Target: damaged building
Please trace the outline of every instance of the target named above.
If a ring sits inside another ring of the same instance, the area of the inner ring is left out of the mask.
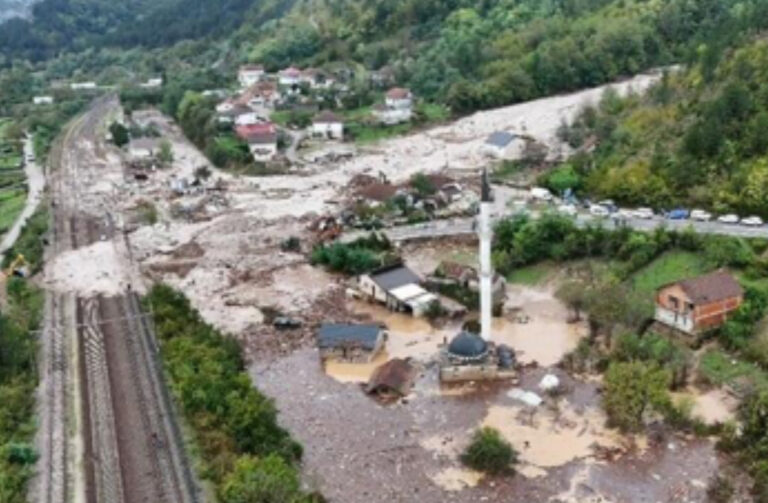
[[[383,349],[389,334],[384,327],[374,324],[323,324],[317,332],[317,344],[322,360],[332,358],[355,363],[366,363],[372,361]]]
[[[368,300],[386,305],[390,310],[410,313],[416,316],[421,316],[427,311],[433,302],[439,302],[437,296],[421,287],[421,278],[404,264],[400,263],[381,268],[368,274],[361,275],[358,279],[358,288]]]

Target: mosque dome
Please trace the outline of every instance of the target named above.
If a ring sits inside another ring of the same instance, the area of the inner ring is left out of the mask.
[[[450,343],[448,347],[448,352],[450,356],[468,360],[482,359],[488,354],[488,344],[479,335],[465,331],[461,331]]]

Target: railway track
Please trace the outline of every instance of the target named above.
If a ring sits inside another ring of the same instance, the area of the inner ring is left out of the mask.
[[[38,482],[33,499],[42,503],[73,501],[92,503],[196,503],[202,499],[185,455],[173,405],[164,382],[151,321],[143,311],[137,295],[130,290],[113,297],[47,293],[47,315],[41,350],[46,383],[39,444],[43,453],[40,460]],[[59,170],[53,185],[52,242],[48,250],[48,256],[90,245],[102,238],[116,238],[109,206],[102,202],[103,216],[88,215],[79,208],[78,202],[90,197],[85,186],[78,184],[78,170],[87,161],[98,165],[99,147],[98,128],[114,104],[107,98],[96,101],[88,112],[73,122],[61,141],[51,151],[51,161]],[[85,139],[97,146],[91,151],[82,143]],[[76,413],[69,421],[56,419],[69,417],[72,410]]]

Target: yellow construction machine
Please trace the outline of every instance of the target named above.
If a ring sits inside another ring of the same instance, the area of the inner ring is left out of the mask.
[[[3,277],[5,278],[13,276],[26,277],[29,273],[30,269],[30,265],[26,259],[23,254],[19,254],[11,263],[7,268],[0,272]]]

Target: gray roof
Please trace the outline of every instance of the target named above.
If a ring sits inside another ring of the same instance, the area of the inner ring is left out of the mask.
[[[419,284],[421,280],[417,274],[404,265],[400,264],[379,269],[370,274],[371,279],[379,286],[383,289],[389,291],[410,284]]]
[[[463,358],[469,358],[473,359],[485,357],[488,351],[488,345],[479,335],[465,331],[461,331],[451,342],[448,347],[448,351],[451,355]]]
[[[359,347],[371,351],[376,348],[376,343],[382,330],[379,325],[371,324],[324,324],[320,328],[317,334],[317,343],[319,348],[323,349],[341,347]]]
[[[509,145],[516,137],[516,135],[503,131],[498,131],[491,134],[486,140],[486,144],[495,146],[503,148]]]

